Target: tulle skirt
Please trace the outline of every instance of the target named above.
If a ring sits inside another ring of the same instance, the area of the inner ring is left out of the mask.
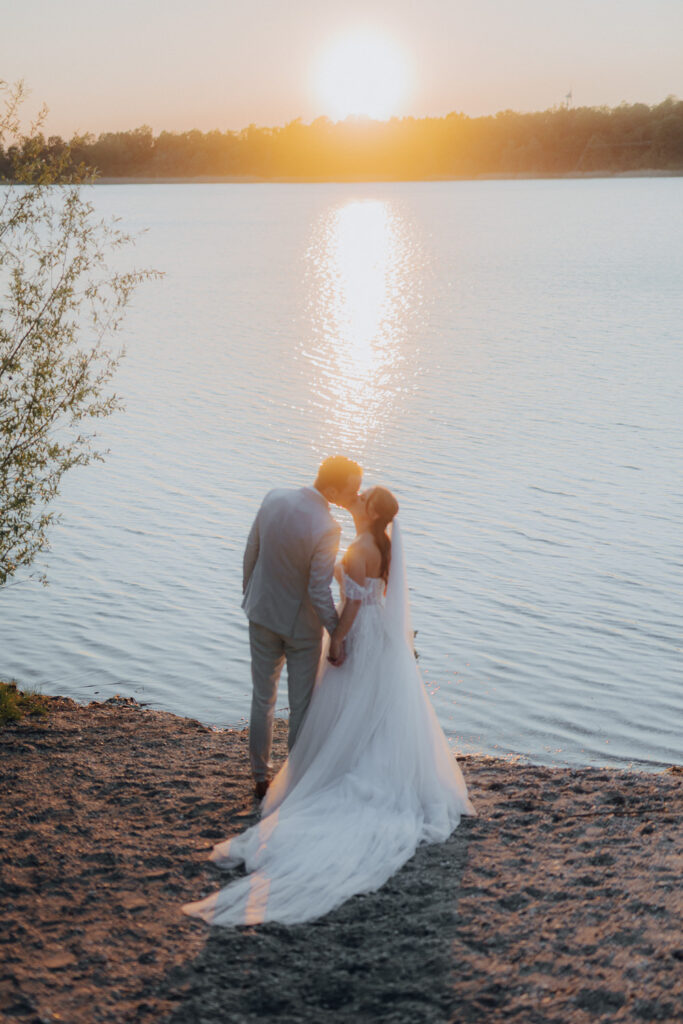
[[[474,814],[461,773],[431,705],[414,658],[407,645],[394,640],[385,629],[384,610],[381,604],[362,605],[347,640],[347,659],[339,669],[322,661],[311,703],[288,760],[273,781],[263,803],[260,823],[214,847],[210,859],[220,866],[232,867],[243,862],[248,873],[205,899],[184,906],[184,912],[215,925],[231,926],[273,921],[293,923],[319,918],[355,894],[377,890],[412,856],[420,843],[444,841],[457,826],[462,814]]]

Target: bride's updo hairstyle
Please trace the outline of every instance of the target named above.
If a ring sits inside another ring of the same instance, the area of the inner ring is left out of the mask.
[[[387,527],[399,511],[399,504],[395,497],[388,489],[378,486],[373,488],[368,496],[366,504],[366,511],[376,516],[370,524],[370,529],[381,555],[381,576],[387,583],[391,557],[391,542],[386,532]]]

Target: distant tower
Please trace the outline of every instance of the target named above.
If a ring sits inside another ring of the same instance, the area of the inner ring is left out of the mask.
[[[569,91],[565,97],[565,105],[567,109],[571,108],[573,96],[571,87]]]

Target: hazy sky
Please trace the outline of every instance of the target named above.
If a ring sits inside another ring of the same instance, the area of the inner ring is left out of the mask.
[[[42,100],[51,108],[47,131],[69,136],[75,131],[108,131],[148,124],[155,130],[238,129],[250,123],[275,126],[300,116],[306,121],[330,112],[316,84],[314,69],[334,39],[370,29],[398,47],[411,71],[397,114],[440,115],[457,109],[473,116],[503,109],[536,110],[559,104],[571,88],[575,105],[616,105],[622,101],[656,103],[671,93],[683,98],[683,0],[347,0],[73,0],[0,0],[0,78],[12,82],[22,77],[33,91],[32,107]]]

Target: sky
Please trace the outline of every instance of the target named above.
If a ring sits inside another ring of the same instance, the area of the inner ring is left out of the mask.
[[[683,0],[367,0],[85,0],[0,0],[0,78],[12,83],[22,78],[32,93],[25,113],[30,117],[42,102],[50,108],[45,134],[117,131],[148,125],[155,131],[237,130],[251,124],[276,126],[300,117],[307,123],[319,116],[343,117],[344,107],[324,80],[335,44],[370,35],[390,49],[399,64],[380,76],[389,87],[387,115],[440,116],[455,110],[473,116],[504,110],[531,111],[560,105],[571,90],[574,106],[644,102],[652,105],[672,94],[683,98]],[[363,74],[350,60],[347,83]]]

